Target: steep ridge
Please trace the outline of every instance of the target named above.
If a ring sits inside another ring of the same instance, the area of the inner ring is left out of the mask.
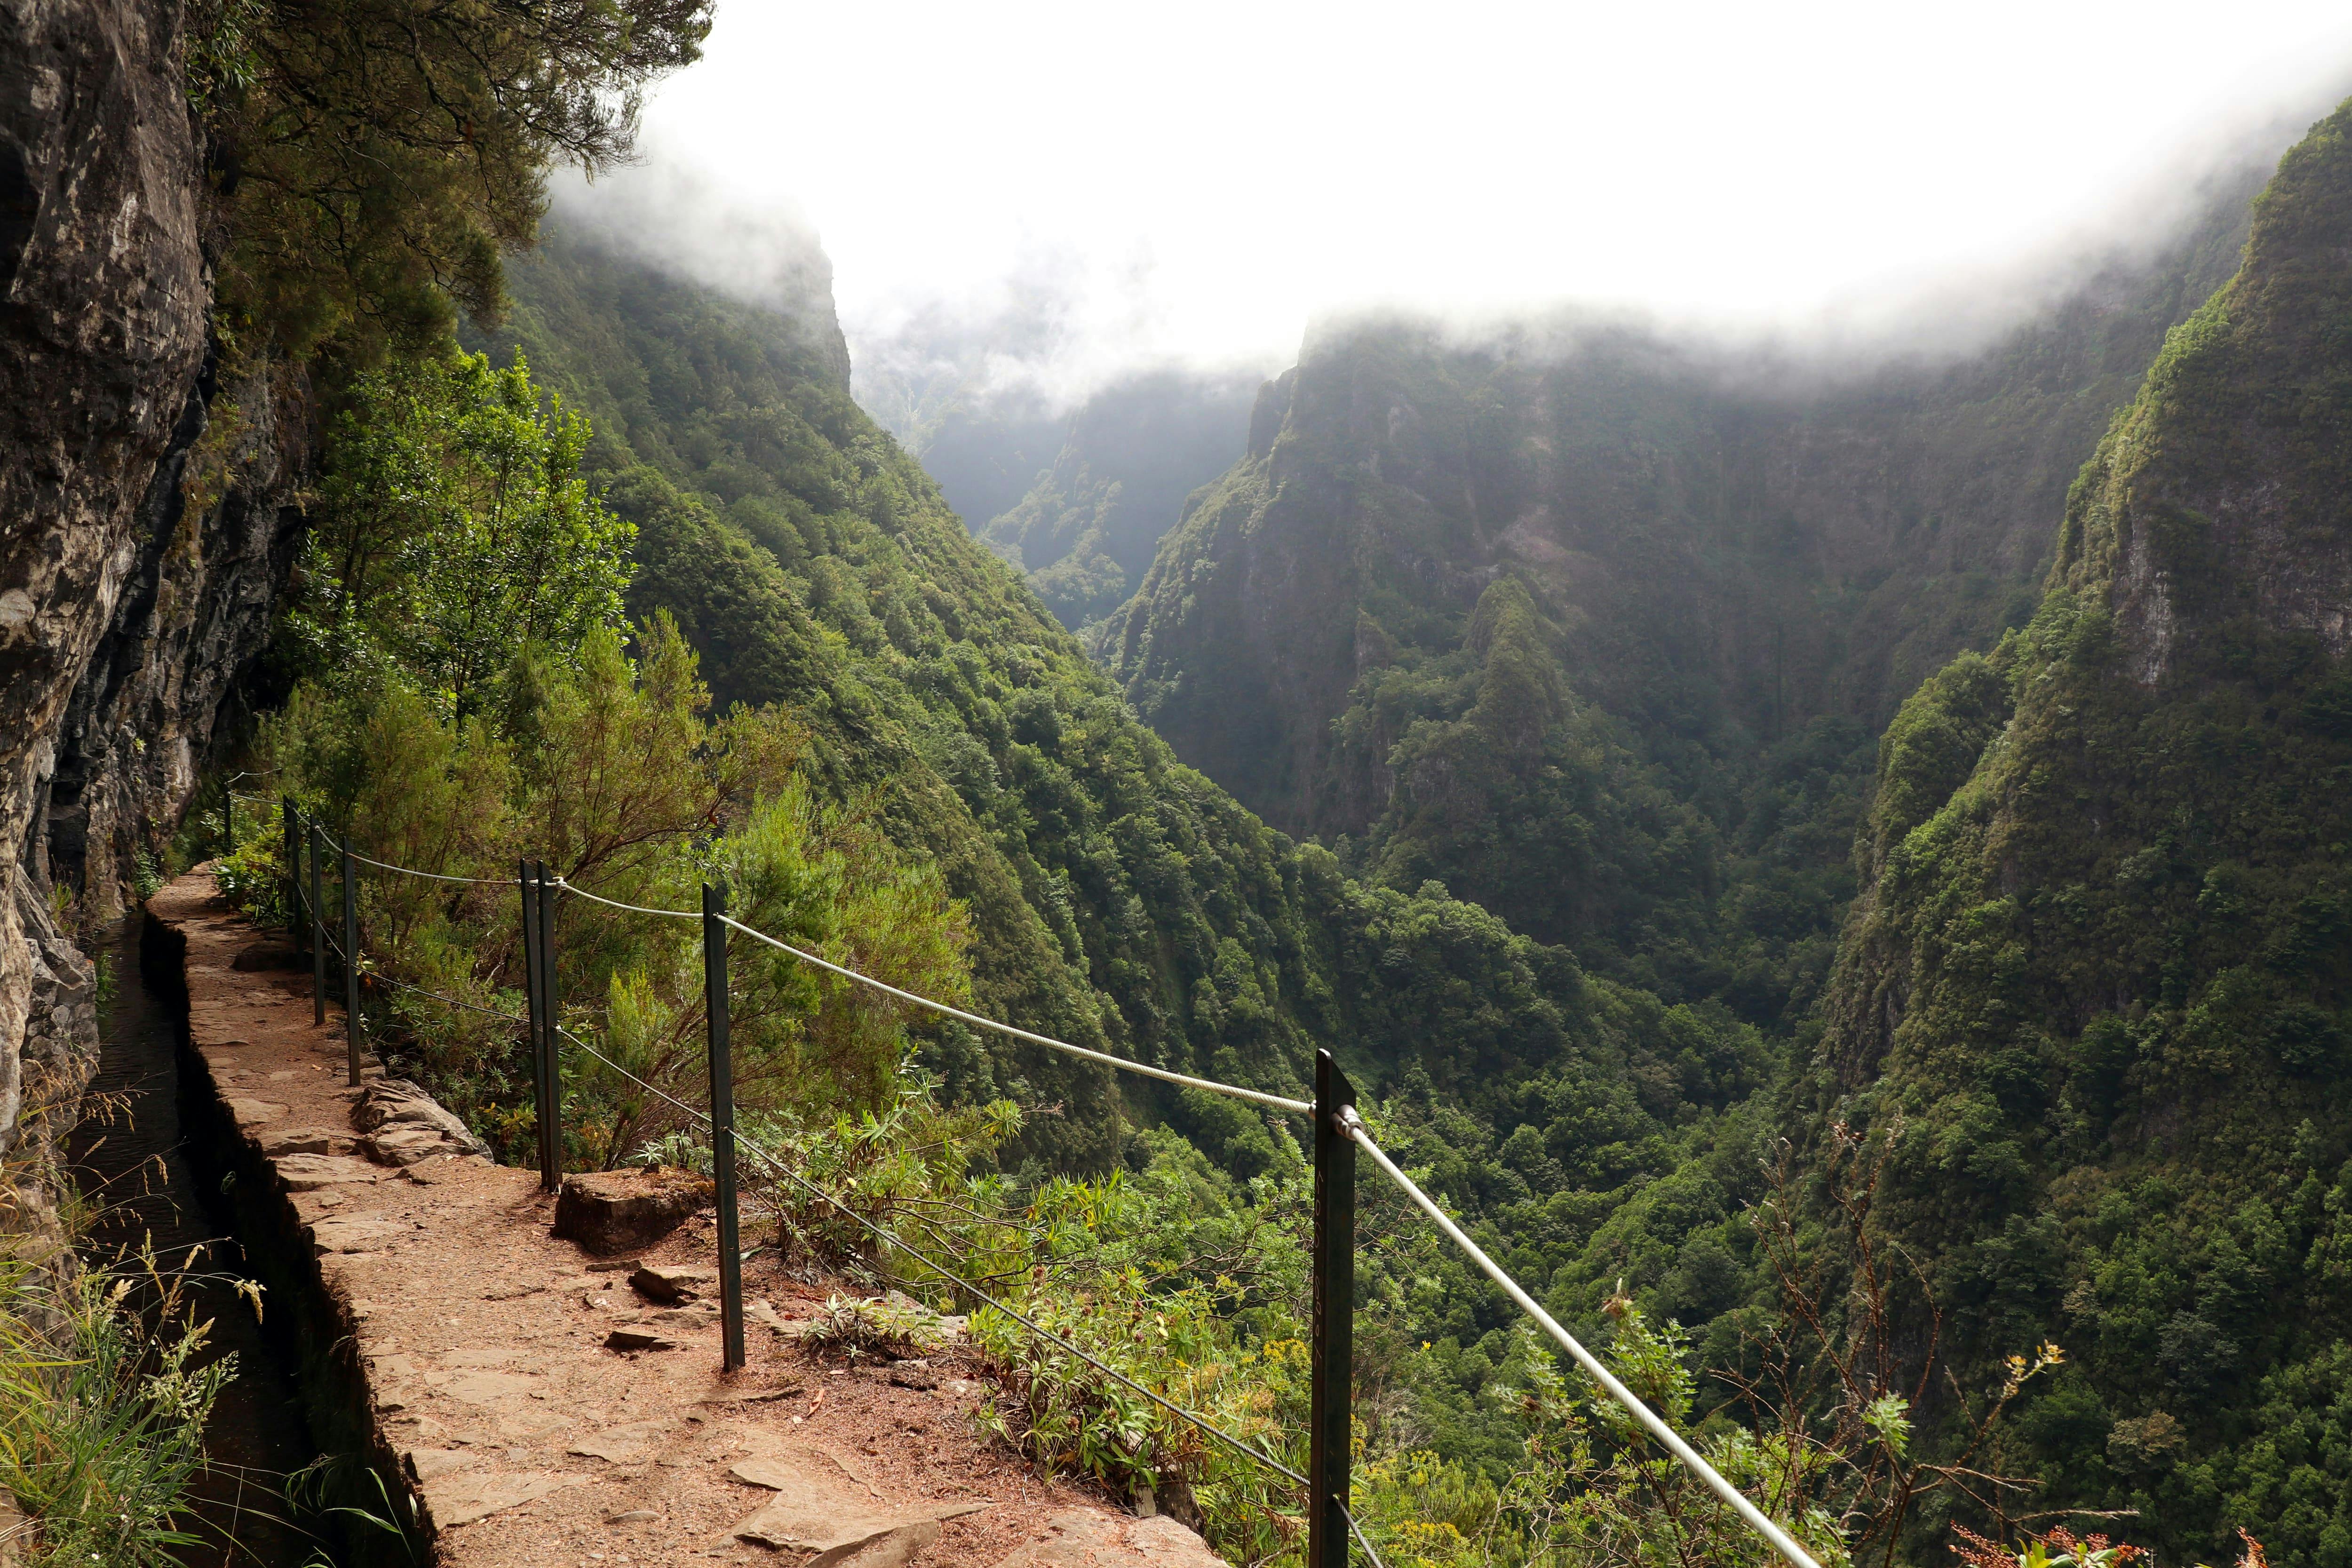
[[[2219,1559],[2233,1526],[2253,1528],[2277,1563],[2338,1563],[2352,1544],[2352,523],[2344,471],[2351,444],[2352,104],[2290,152],[2257,204],[2242,270],[2179,329],[2070,491],[2043,605],[2027,627],[1947,666],[1903,706],[1880,749],[1876,795],[1858,854],[1865,879],[1828,998],[1820,1058],[1792,1120],[1801,1131],[1837,1114],[1900,1131],[1881,1222],[1919,1261],[1948,1310],[1947,1338],[1978,1364],[2053,1337],[2072,1363],[2022,1405],[2010,1465],[2053,1479],[2045,1506],[2137,1509],[2129,1534],[2176,1560]]]
[[[1847,883],[1843,865],[1874,732],[1902,696],[1951,655],[2026,618],[2067,481],[2176,323],[2234,266],[2252,177],[2215,194],[2203,223],[2153,261],[2114,263],[2036,321],[1970,360],[1854,371],[1708,347],[1607,320],[1534,322],[1474,341],[1409,320],[1352,323],[1310,343],[1298,367],[1262,393],[1246,458],[1197,500],[1162,547],[1139,594],[1106,627],[1105,653],[1131,702],[1177,751],[1277,826],[1337,841],[1349,868],[1394,887],[1435,879],[1543,940],[1569,943],[1596,966],[1675,995],[1719,995],[1761,1023],[1801,1012],[1824,969]]]
[[[742,305],[671,279],[560,232],[511,274],[519,308],[499,343],[520,342],[537,375],[587,410],[598,431],[590,459],[614,504],[640,525],[635,613],[670,612],[695,641],[719,701],[786,702],[816,729],[817,759],[836,795],[877,812],[897,841],[935,858],[974,918],[977,995],[990,1014],[1164,1065],[1270,1087],[1306,1083],[1312,1046],[1328,1041],[1372,1075],[1410,1066],[1473,1095],[1538,1067],[1575,1077],[1611,1112],[1592,1122],[1597,1142],[1659,1152],[1658,1132],[1697,1110],[1677,1090],[1638,1102],[1630,1076],[1641,1060],[1676,1061],[1689,1047],[1654,1007],[1591,991],[1568,953],[1538,945],[1443,893],[1370,889],[1348,880],[1327,851],[1293,845],[1169,753],[1012,570],[968,535],[919,467],[852,404],[835,361],[829,300],[795,313]],[[977,1038],[950,1036],[940,1062],[957,1090],[1010,1089],[1066,1109],[1041,1124],[1045,1152],[1085,1165],[1108,1162],[1119,1134],[1103,1077],[1039,1052],[1000,1059]],[[1142,1109],[1172,1117],[1213,1153],[1246,1163],[1270,1135],[1255,1119],[1181,1098]],[[1691,1092],[1708,1101],[1720,1092],[1703,1072]]]
[[[1060,452],[1019,500],[976,530],[984,542],[1027,574],[1031,585],[1062,622],[1075,631],[1100,619],[1128,598],[1150,564],[1160,540],[1179,520],[1189,494],[1220,476],[1244,450],[1253,395],[1248,383],[1167,371],[1135,377],[1097,391],[1071,414]]]

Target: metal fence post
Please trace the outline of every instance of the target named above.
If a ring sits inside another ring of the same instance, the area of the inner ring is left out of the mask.
[[[518,882],[520,904],[520,925],[523,946],[522,967],[526,995],[526,1045],[532,1076],[534,1114],[543,1121],[545,1106],[541,1089],[541,980],[538,949],[541,929],[536,911],[540,890],[535,874],[535,863],[528,857],[518,861]],[[544,1180],[544,1139],[542,1131],[539,1143]]]
[[[303,941],[301,914],[300,855],[297,812],[289,796],[281,795],[281,822],[285,867],[285,892],[288,931],[297,954],[300,953]]]
[[[529,876],[534,889],[530,912],[537,924],[536,942],[538,1023],[533,1058],[542,1188],[552,1192],[561,1185],[562,1167],[560,1079],[558,1074],[557,1032],[560,1026],[551,885],[544,862],[533,860]]]
[[[309,843],[310,904],[314,1011],[314,1025],[323,1026],[325,1022],[325,963],[326,944],[324,935],[322,880],[323,835],[314,819],[306,822]]]
[[[224,837],[225,843],[224,858],[233,857],[236,849],[235,815],[236,795],[232,784],[224,785]]]
[[[1313,1299],[1309,1480],[1314,1494],[1306,1500],[1309,1531],[1307,1568],[1348,1568],[1349,1530],[1344,1510],[1349,1498],[1351,1449],[1351,1396],[1355,1145],[1339,1122],[1341,1110],[1355,1105],[1355,1090],[1328,1050],[1318,1050],[1314,1112]]]
[[[704,884],[702,907],[709,1029],[713,1168],[717,1204],[724,1370],[731,1372],[746,1364],[736,1186],[734,1116],[729,1032],[728,989],[724,889]]]
[[[341,858],[347,1054],[350,1087],[357,1088],[362,1082],[362,1012],[359,982],[355,865],[347,844],[339,846]]]

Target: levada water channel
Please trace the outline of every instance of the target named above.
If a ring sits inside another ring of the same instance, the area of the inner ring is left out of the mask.
[[[175,1552],[186,1568],[298,1568],[333,1561],[325,1542],[305,1529],[285,1483],[316,1458],[286,1348],[272,1342],[266,1296],[259,1314],[236,1284],[245,1267],[219,1188],[220,1166],[182,1134],[192,1124],[182,1070],[188,1062],[184,984],[175,944],[134,912],[102,948],[113,987],[100,1006],[101,1054],[88,1114],[67,1146],[77,1184],[95,1213],[82,1248],[93,1266],[112,1267],[152,1248],[163,1286],[181,1286],[180,1310],[211,1325],[203,1359],[235,1356],[235,1373],[215,1405],[205,1433],[207,1461],[180,1528],[200,1542]],[[143,1281],[132,1288],[152,1317],[160,1292]]]

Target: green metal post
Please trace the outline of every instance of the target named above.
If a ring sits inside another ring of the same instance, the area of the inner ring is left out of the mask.
[[[310,885],[309,889],[314,1009],[314,1025],[323,1026],[325,1022],[325,963],[326,946],[323,919],[322,868],[324,836],[315,820],[308,821]]]
[[[349,1086],[356,1088],[362,1083],[362,1005],[359,983],[355,864],[346,844],[341,849],[346,1033]]]
[[[286,877],[285,894],[289,933],[297,953],[300,952],[303,940],[301,912],[300,855],[298,815],[289,796],[281,795],[281,823]]]
[[[1352,1343],[1355,1145],[1339,1119],[1342,1111],[1354,1106],[1355,1091],[1328,1049],[1317,1056],[1314,1153],[1310,1432],[1307,1568],[1348,1568],[1349,1531],[1344,1509],[1349,1494]]]
[[[733,1372],[746,1364],[736,1181],[736,1156],[729,1021],[724,888],[703,888],[703,919],[709,1029],[713,1167],[718,1213],[718,1243],[721,1303],[723,1370]]]

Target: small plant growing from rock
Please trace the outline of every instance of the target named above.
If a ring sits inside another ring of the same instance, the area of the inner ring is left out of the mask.
[[[835,1295],[811,1319],[803,1332],[802,1343],[812,1354],[845,1353],[854,1364],[861,1355],[881,1360],[901,1360],[918,1356],[938,1347],[943,1337],[937,1316],[910,1302],[895,1302],[886,1297],[845,1298]]]

